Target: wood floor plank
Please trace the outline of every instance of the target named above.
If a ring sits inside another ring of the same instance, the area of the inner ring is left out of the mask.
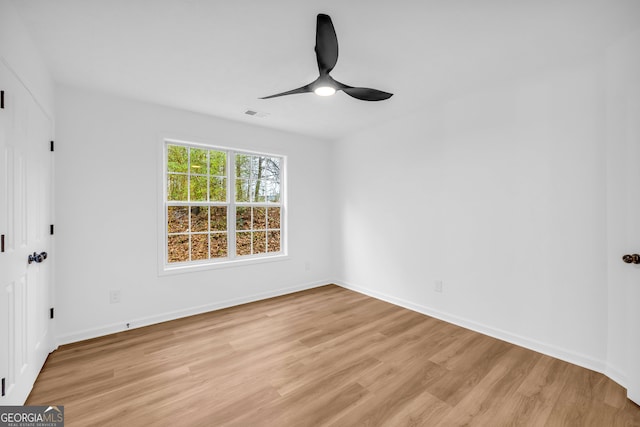
[[[640,426],[640,408],[625,398],[625,390],[601,374],[332,285],[62,346],[49,356],[26,403],[30,405],[65,404],[66,426],[296,426],[555,426]]]
[[[555,403],[559,397],[566,380],[565,374],[569,364],[544,355],[540,355],[535,365],[529,372],[527,376],[512,396],[501,405],[495,418],[502,419],[511,419],[514,425],[544,426]]]
[[[531,356],[531,351],[518,347],[511,347],[500,361],[492,366],[489,371],[463,398],[455,407],[455,411],[451,411],[442,421],[444,425],[489,425],[501,416],[508,419],[512,418],[512,415],[501,411],[519,386],[536,364],[537,358]]]
[[[367,388],[375,392],[375,396],[367,406],[361,406],[356,410],[347,412],[344,417],[338,420],[335,425],[392,425],[391,420],[400,417],[400,414],[406,412],[408,407],[433,383],[444,375],[444,369],[434,363],[417,359],[412,362],[401,367],[395,366],[391,367],[381,375],[377,375]],[[362,382],[367,382],[365,378]]]

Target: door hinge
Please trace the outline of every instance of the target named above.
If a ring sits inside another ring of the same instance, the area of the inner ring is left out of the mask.
[[[3,109],[5,108],[4,103],[5,97],[5,93],[4,91],[0,91],[0,108]]]
[[[54,319],[54,309],[52,306],[50,309],[50,319]]]
[[[0,252],[5,252],[5,236],[4,234],[0,236]]]
[[[54,226],[52,223],[50,226],[50,235],[54,235]]]
[[[53,152],[54,152],[54,141],[52,141],[54,140],[50,141],[50,151]]]
[[[2,378],[1,381],[1,396],[5,396],[6,394],[6,378]]]

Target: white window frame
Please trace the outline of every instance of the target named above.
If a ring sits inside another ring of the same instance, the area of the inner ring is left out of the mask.
[[[287,159],[285,155],[228,147],[200,142],[164,137],[161,144],[160,181],[160,206],[158,234],[159,246],[158,254],[159,262],[159,274],[162,275],[240,266],[258,263],[280,261],[288,258],[287,237],[287,188],[286,181]],[[177,205],[192,206],[196,205],[209,206],[227,206],[227,238],[228,250],[226,258],[212,258],[205,260],[198,260],[172,263],[168,262],[168,224],[167,209],[168,205]],[[167,200],[167,181],[168,177],[167,164],[167,145],[175,145],[212,150],[224,151],[227,155],[227,202],[202,202],[194,201],[184,202]],[[235,173],[235,154],[242,154],[255,156],[276,157],[281,159],[280,174],[280,203],[240,202],[235,201],[236,178]],[[246,255],[236,255],[236,208],[241,206],[280,207],[280,251]]]

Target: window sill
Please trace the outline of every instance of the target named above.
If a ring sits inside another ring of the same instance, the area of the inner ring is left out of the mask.
[[[278,255],[268,256],[245,259],[240,259],[225,261],[184,265],[162,265],[158,275],[160,276],[197,272],[215,270],[227,268],[234,268],[247,266],[256,264],[278,262],[288,260],[289,256],[286,254],[280,254]]]

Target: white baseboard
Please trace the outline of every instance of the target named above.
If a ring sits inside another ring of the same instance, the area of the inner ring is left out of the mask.
[[[63,335],[57,337],[57,345],[62,345],[168,321],[257,301],[327,285],[332,284],[423,314],[538,352],[559,359],[603,374],[624,387],[626,383],[626,377],[621,370],[602,361],[583,354],[528,338],[486,325],[458,316],[436,310],[432,308],[345,282],[333,280],[334,281],[319,281],[223,301],[136,319],[129,322],[129,328],[125,322],[120,322]]]
[[[323,286],[332,283],[329,281],[319,281],[286,288],[282,288],[270,291],[217,302],[174,311],[106,325],[57,336],[56,341],[57,346],[76,342],[124,331],[186,317],[257,301]]]
[[[611,379],[615,382],[626,388],[627,388],[627,375],[623,373],[623,371],[618,367],[607,364],[603,373],[605,375]]]
[[[606,375],[623,386],[625,385],[617,380],[625,377],[617,372],[616,378],[610,376],[605,362],[583,354],[528,338],[499,329],[495,328],[464,318],[439,311],[429,307],[348,283],[337,281],[333,281],[336,285],[391,303],[456,325],[541,353]]]

